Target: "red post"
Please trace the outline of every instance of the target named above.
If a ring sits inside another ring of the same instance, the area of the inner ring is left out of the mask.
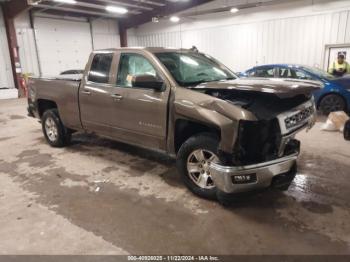
[[[118,24],[120,39],[120,46],[122,47],[126,47],[128,46],[127,39],[127,28],[121,23],[123,22],[119,22]]]
[[[8,43],[10,56],[13,75],[14,79],[15,86],[18,90],[21,86],[21,76],[22,74],[20,60],[19,56],[17,39],[16,30],[14,22],[15,17],[22,12],[31,8],[32,7],[28,5],[27,0],[13,0],[4,3],[2,7],[3,7],[3,11],[5,24]]]
[[[20,67],[21,69],[20,63],[16,33],[16,31],[14,23],[14,19],[7,16],[6,12],[4,12],[4,17],[7,36],[8,43],[11,62],[11,64],[14,80],[15,86],[18,90],[20,87],[20,82],[21,76]]]

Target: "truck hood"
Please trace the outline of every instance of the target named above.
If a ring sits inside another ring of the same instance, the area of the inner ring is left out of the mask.
[[[243,91],[251,92],[268,93],[273,94],[281,98],[287,98],[302,94],[307,95],[321,88],[323,83],[315,81],[306,81],[290,79],[277,79],[255,78],[237,78],[239,79],[224,81],[219,81],[203,83],[191,88],[194,89],[220,89]]]

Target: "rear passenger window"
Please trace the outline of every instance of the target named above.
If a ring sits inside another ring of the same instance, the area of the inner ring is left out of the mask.
[[[89,81],[97,83],[108,83],[109,81],[109,74],[113,56],[112,52],[107,54],[96,54],[93,59],[90,70],[88,78]]]
[[[278,77],[281,78],[293,78],[292,72],[291,69],[287,68],[279,68],[278,71]]]

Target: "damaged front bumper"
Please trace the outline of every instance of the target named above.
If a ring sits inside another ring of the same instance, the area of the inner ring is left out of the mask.
[[[270,161],[253,165],[241,166],[224,166],[212,162],[209,168],[213,180],[218,189],[226,193],[241,193],[269,187],[274,184],[277,187],[282,187],[289,184],[295,178],[296,161],[299,153],[295,153],[290,155]]]
[[[240,193],[252,191],[272,186],[283,189],[288,187],[296,175],[296,161],[299,155],[300,145],[294,138],[297,133],[306,128],[309,129],[315,124],[316,118],[316,110],[314,100],[310,100],[292,109],[277,116],[278,121],[281,134],[281,138],[277,152],[277,158],[273,160],[261,162],[256,164],[250,164],[242,166],[226,166],[215,163],[211,163],[209,168],[213,181],[219,190],[226,193]]]

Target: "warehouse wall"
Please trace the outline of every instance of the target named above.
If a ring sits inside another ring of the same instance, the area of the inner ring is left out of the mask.
[[[28,13],[24,13],[15,20],[15,24],[17,36],[17,40],[19,48],[19,55],[23,73],[30,73],[34,75],[39,75],[39,69],[38,56],[35,43],[34,30],[31,28]]]
[[[34,17],[34,29],[31,29],[30,20],[27,12],[16,19],[16,24],[17,36],[19,47],[19,53],[23,72],[35,75],[40,75],[40,71],[43,76],[48,76],[57,75],[61,72],[68,69],[83,69],[90,53],[93,49],[111,48],[119,47],[120,43],[119,39],[118,26],[115,20],[109,19],[97,19],[90,22],[83,19],[68,20],[46,17]]]
[[[95,50],[107,48],[116,48],[120,47],[120,38],[119,34],[118,25],[116,21],[111,19],[98,19],[91,22],[92,26],[92,31],[94,48]]]
[[[235,71],[241,71],[258,64],[275,63],[296,63],[324,67],[325,44],[337,44],[350,43],[350,1],[303,0],[305,1],[292,1],[278,5],[242,10],[235,15],[227,13],[197,17],[193,20],[186,19],[180,24],[173,24],[164,20],[157,23],[149,23],[129,32],[129,44],[140,46],[159,46],[190,47],[194,45],[204,52],[208,53],[222,61]]]
[[[1,7],[0,8],[0,88],[14,88],[14,84],[12,72],[11,63],[9,53],[8,43],[7,38],[3,15]]]

